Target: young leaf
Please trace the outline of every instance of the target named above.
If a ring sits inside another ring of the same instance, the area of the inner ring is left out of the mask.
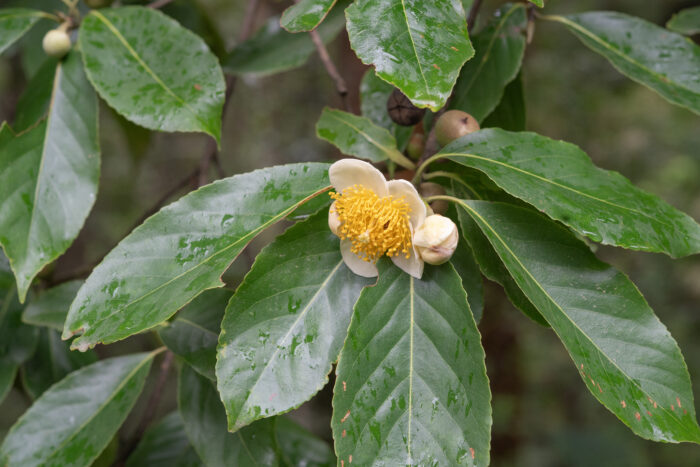
[[[389,131],[376,125],[368,118],[326,107],[316,125],[316,132],[318,137],[327,141],[339,148],[345,154],[351,155],[377,163],[387,159],[395,161],[403,166],[411,168],[416,166],[398,150],[395,138]]]
[[[387,101],[395,88],[390,84],[378,77],[375,73],[373,69],[368,69],[363,76],[360,85],[361,115],[371,120],[377,125],[387,129],[394,136],[398,150],[403,152],[414,127],[399,125],[393,122],[388,114],[387,105]]]
[[[59,285],[42,292],[35,298],[31,299],[22,313],[22,322],[36,326],[44,326],[58,331],[62,331],[68,310],[78,291],[85,281],[82,280],[73,280]]]
[[[226,72],[237,74],[254,74],[260,76],[270,75],[302,66],[316,50],[311,37],[307,34],[293,34],[282,29],[278,17],[273,17],[251,38],[237,45],[223,61],[223,67]],[[345,25],[344,4],[337,6],[329,13],[328,17],[317,29],[323,42],[327,43],[334,39]]]
[[[164,131],[203,131],[219,141],[225,89],[224,77],[217,59],[199,37],[156,9],[140,7],[122,7],[113,9],[93,10],[85,17],[80,28],[79,45],[83,52],[85,67],[88,77],[102,98],[119,113],[133,122],[150,129]]]
[[[204,290],[224,286],[220,277],[245,246],[259,233],[290,213],[299,205],[328,188],[327,164],[301,163],[268,168],[220,180],[185,196],[148,219],[117,245],[93,271],[71,305],[64,329],[63,339],[82,333],[72,344],[72,348],[88,348],[100,343],[110,343],[151,328],[166,320]]]
[[[97,98],[86,80],[78,52],[72,52],[56,69],[53,90],[47,119],[0,146],[0,197],[3,201],[0,211],[0,240],[16,277],[20,300],[24,301],[28,289],[37,273],[63,253],[77,236],[96,198],[100,164],[97,118]]]
[[[697,78],[697,71],[700,67],[700,48],[684,37],[641,19],[620,13],[603,11],[564,16],[546,16],[542,18],[564,24],[572,32],[588,47],[606,58],[619,71],[631,79],[652,89],[668,101],[700,114],[700,82]]]
[[[334,391],[332,425],[336,451],[341,463],[363,465],[487,465],[489,461],[489,446],[491,419],[490,394],[480,338],[458,275],[449,264],[436,267],[426,266],[422,279],[417,280],[395,267],[388,260],[380,260],[379,265],[379,278],[376,286],[365,289],[357,302],[349,332],[339,360]]]
[[[274,419],[261,420],[233,434],[228,432],[225,413],[218,394],[212,382],[185,364],[180,371],[178,387],[178,403],[180,412],[184,421],[185,430],[192,444],[207,467],[216,467],[256,465],[265,466],[278,466],[278,459],[274,444]]]
[[[67,374],[97,361],[97,356],[94,351],[83,352],[71,352],[68,343],[62,341],[58,332],[52,329],[40,329],[37,348],[33,356],[23,364],[21,373],[23,385],[26,391],[32,399],[36,399],[46,390],[55,383],[63,379]]]
[[[448,0],[425,2],[414,0],[356,0],[347,10],[347,29],[352,48],[363,63],[374,65],[378,76],[399,88],[415,105],[436,111],[443,106],[450,94],[463,64],[474,55],[474,51],[468,37],[465,13],[460,3]]]
[[[200,467],[202,463],[189,441],[186,435],[182,418],[178,412],[171,412],[155,425],[147,430],[135,450],[129,457],[126,463],[126,467]]]
[[[684,35],[692,36],[690,35],[700,34],[700,6],[697,6],[684,9],[673,15],[670,20],[666,24],[666,28]]]
[[[45,17],[49,17],[46,13],[36,10],[21,8],[9,8],[5,9],[0,9],[0,53],[3,52],[33,26],[36,22]]]
[[[497,129],[486,129],[463,137],[446,146],[439,154],[463,165],[482,171],[505,191],[533,205],[555,219],[597,242],[638,250],[665,253],[674,258],[700,252],[700,226],[692,219],[655,196],[635,187],[620,174],[595,167],[585,153],[574,145],[528,132],[515,133]]]
[[[275,418],[275,426],[276,440],[279,446],[280,455],[285,465],[290,466],[327,467],[335,466],[337,463],[336,458],[330,446],[324,441],[318,438],[285,416],[280,416]]]
[[[287,8],[281,16],[280,23],[283,28],[291,33],[296,33],[310,31],[316,28],[326,17],[331,9],[335,4],[337,0],[301,0],[297,3]]]
[[[28,467],[43,465],[89,465],[109,443],[138,398],[151,365],[155,353],[142,353],[103,360],[72,373],[45,392],[22,416],[11,429],[0,448],[0,465]]]
[[[691,385],[686,365],[675,341],[628,278],[613,268],[599,261],[586,245],[561,226],[532,210],[501,203],[467,201],[459,203],[485,234],[519,286],[550,324],[569,352],[586,385],[595,397],[638,435],[648,439],[673,442],[688,441],[700,443],[700,429],[696,422]]]
[[[493,111],[501,100],[506,85],[514,79],[520,69],[525,49],[527,20],[524,3],[508,4],[501,8],[485,29],[471,37],[475,51],[474,58],[466,63],[461,72],[454,89],[454,96],[449,107],[467,112],[480,122]]]
[[[484,120],[482,124],[483,128],[496,127],[511,131],[524,131],[526,127],[526,114],[525,99],[522,80],[522,73],[520,73],[505,87],[501,100],[494,110]]]
[[[228,302],[234,292],[227,289],[212,289],[206,291],[186,305],[167,326],[159,330],[159,334],[165,345],[174,353],[180,357],[197,371],[215,382],[216,347],[218,342],[221,322]]]
[[[343,263],[338,239],[328,228],[328,212],[320,212],[309,219],[292,227],[259,254],[253,266],[227,307],[219,340],[216,371],[219,392],[226,408],[229,430],[234,431],[258,419],[286,412],[308,400],[324,386],[347,333],[353,306],[363,287],[372,281],[352,273]]]

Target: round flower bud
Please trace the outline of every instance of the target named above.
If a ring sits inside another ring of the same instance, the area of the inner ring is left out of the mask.
[[[45,53],[49,56],[57,58],[61,58],[69,52],[71,48],[71,41],[67,32],[60,28],[58,28],[47,32],[43,39],[42,45]]]
[[[434,214],[427,217],[422,225],[418,228],[414,234],[413,242],[416,249],[422,260],[429,264],[438,265],[444,263],[450,259],[455,250],[458,243],[459,235],[456,225],[448,218],[438,214]]]

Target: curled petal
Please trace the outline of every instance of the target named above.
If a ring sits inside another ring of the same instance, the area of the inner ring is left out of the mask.
[[[412,183],[405,180],[392,180],[387,183],[389,194],[397,198],[403,197],[409,205],[411,209],[410,218],[411,225],[414,231],[421,225],[422,225],[426,217],[427,209],[425,204]]]
[[[366,162],[355,159],[342,159],[332,164],[329,170],[329,176],[331,183],[336,191],[341,194],[344,189],[356,184],[361,185],[371,190],[380,197],[388,196],[387,182],[383,174],[372,165]]]
[[[375,264],[370,262],[365,261],[351,251],[352,246],[352,242],[348,240],[341,240],[340,244],[341,254],[344,262],[349,269],[356,274],[365,277],[374,277],[378,276],[378,270]]]

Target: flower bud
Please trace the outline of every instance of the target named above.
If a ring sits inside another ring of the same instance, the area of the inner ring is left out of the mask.
[[[330,230],[338,237],[338,230],[340,226],[341,222],[337,213],[335,209],[335,202],[333,202],[329,210],[328,222]]]
[[[444,263],[450,259],[456,248],[458,242],[459,236],[456,225],[448,218],[438,214],[434,214],[427,217],[422,225],[418,227],[414,234],[413,243],[423,261],[429,264],[438,265]]]
[[[49,56],[57,58],[61,58],[69,52],[71,48],[71,41],[67,32],[61,28],[58,28],[47,32],[43,39],[42,45],[45,53]]]

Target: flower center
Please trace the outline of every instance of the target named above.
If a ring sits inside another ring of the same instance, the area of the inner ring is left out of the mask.
[[[409,259],[411,252],[411,235],[409,219],[410,207],[404,198],[396,198],[392,196],[380,197],[371,190],[357,184],[347,188],[340,194],[331,191],[330,195],[335,201],[334,209],[340,221],[338,236],[342,239],[349,239],[352,243],[351,251],[367,262],[373,262],[383,255],[394,256],[403,253]]]

